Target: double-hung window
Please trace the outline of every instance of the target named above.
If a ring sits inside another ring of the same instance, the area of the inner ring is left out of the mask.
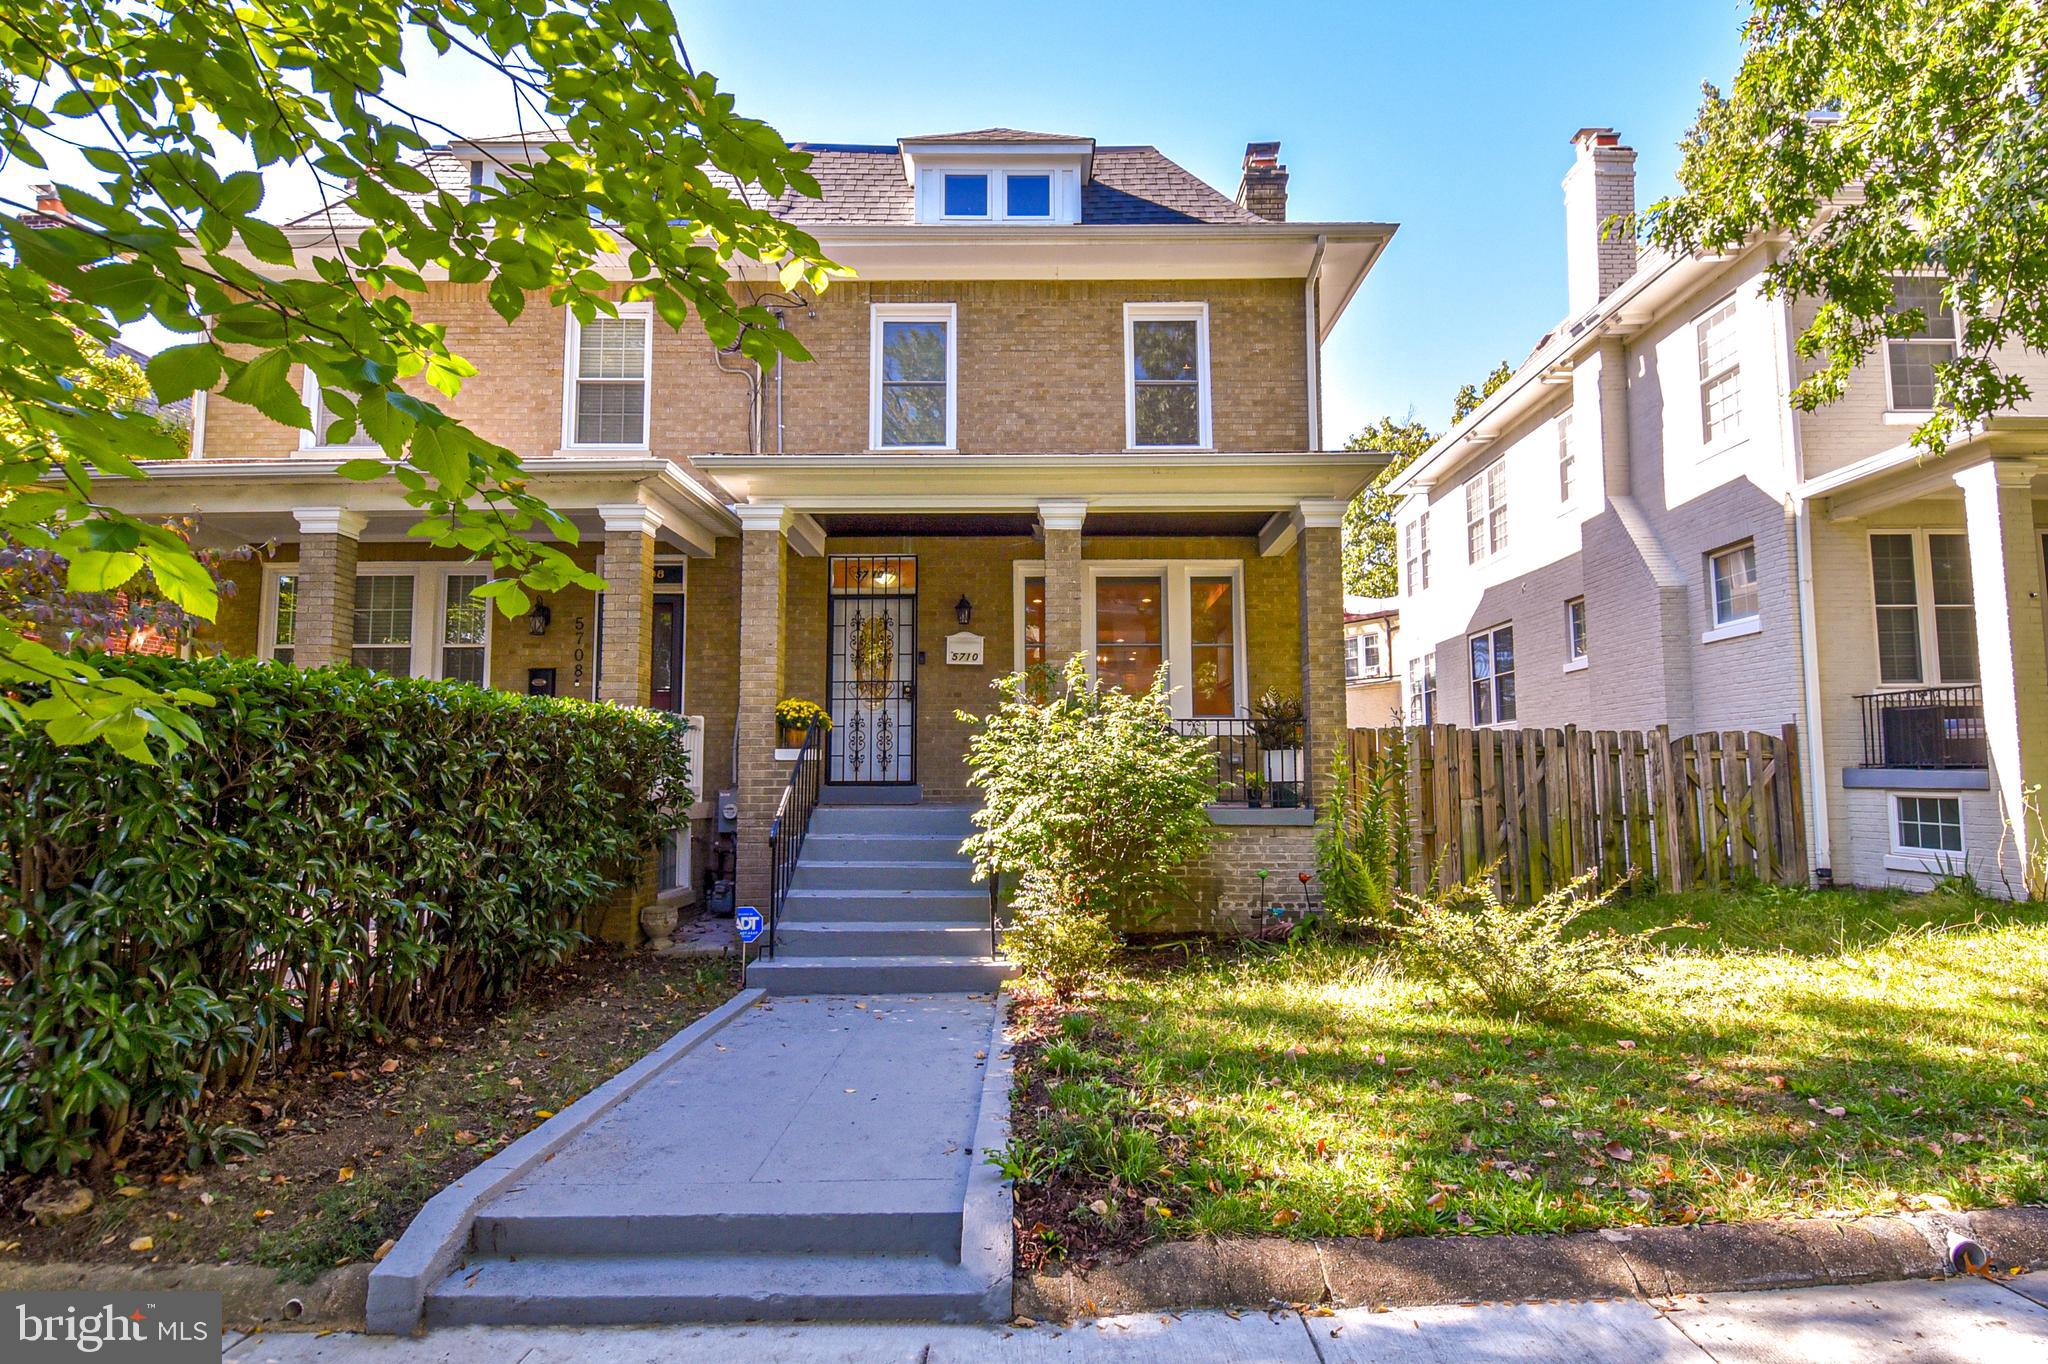
[[[875,449],[953,449],[956,436],[955,384],[957,373],[956,305],[940,304],[874,304],[871,317],[871,447]]]
[[[570,384],[566,444],[575,447],[644,447],[649,441],[651,314],[645,304],[620,304],[617,317],[598,316],[585,323],[570,315]]]
[[[1235,581],[1230,575],[1195,575],[1188,579],[1189,648],[1188,707],[1195,716],[1232,716],[1236,710],[1236,657],[1237,651]]]
[[[1345,661],[1346,682],[1357,682],[1383,675],[1384,670],[1379,632],[1373,628],[1366,628],[1346,638]]]
[[[1736,298],[1732,294],[1712,307],[1695,322],[1700,388],[1700,403],[1703,443],[1711,448],[1730,440],[1740,433],[1742,414]]]
[[[1923,684],[1937,680],[1948,685],[1980,681],[1973,590],[1966,535],[1957,533],[1886,532],[1872,535],[1870,545],[1880,684]],[[1931,657],[1937,662],[1938,678],[1930,675],[1925,661]]]
[[[403,676],[413,674],[415,579],[411,574],[379,574],[359,576],[356,582],[352,660],[356,666]]]
[[[1125,306],[1127,389],[1127,437],[1130,448],[1205,449],[1211,445],[1211,414],[1207,304],[1131,303]]]
[[[1428,590],[1430,577],[1429,514],[1425,510],[1403,527],[1403,550],[1406,590],[1410,595]]]
[[[1759,597],[1754,543],[1744,543],[1711,553],[1708,557],[1710,616],[1714,630],[1737,630],[1759,619]]]
[[[1428,725],[1434,723],[1436,707],[1436,660],[1434,650],[1408,659],[1408,720],[1410,724]]]
[[[1588,658],[1587,614],[1585,597],[1571,598],[1566,604],[1567,646],[1568,666],[1584,663]]]
[[[1172,714],[1182,718],[1231,717],[1242,715],[1245,690],[1244,607],[1241,584],[1242,565],[1235,561],[1160,561],[1110,560],[1089,562],[1083,569],[1082,634],[1097,684],[1137,694],[1149,689],[1164,668],[1170,689]],[[1019,561],[1014,570],[1016,666],[1026,669],[1049,663],[1057,667],[1066,660],[1049,656],[1046,635],[1046,582],[1042,563]]]
[[[1568,410],[1559,416],[1556,423],[1559,503],[1568,505],[1572,502],[1575,489],[1575,456],[1571,439],[1573,413]]]
[[[488,574],[469,564],[423,565],[394,568],[380,564],[356,575],[350,661],[356,666],[403,676],[444,678],[488,685],[489,602],[475,593],[490,580]],[[296,663],[297,590],[301,576],[294,570],[268,573],[261,629],[262,652],[275,662]]]
[[[1465,480],[1464,491],[1467,531],[1468,563],[1478,563],[1503,553],[1508,549],[1509,539],[1506,464],[1503,456]]]
[[[1893,302],[1889,310],[1894,316],[1916,311],[1922,315],[1922,324],[1906,335],[1889,339],[1885,347],[1889,408],[1898,411],[1931,411],[1936,400],[1938,367],[1956,359],[1958,334],[1957,317],[1945,300],[1942,279],[1935,276],[1904,276],[1893,279]]]
[[[1479,725],[1513,722],[1516,716],[1514,633],[1511,625],[1503,625],[1469,637],[1472,698],[1472,724]]]
[[[289,664],[295,661],[296,574],[275,574],[272,601],[270,658],[275,661]]]
[[[441,677],[486,685],[486,654],[490,604],[487,599],[473,594],[490,580],[483,574],[448,574],[444,579],[444,595],[441,624]]]
[[[1095,658],[1097,683],[1117,687],[1133,695],[1148,690],[1165,661],[1166,651],[1163,579],[1156,576],[1105,576],[1095,579]]]

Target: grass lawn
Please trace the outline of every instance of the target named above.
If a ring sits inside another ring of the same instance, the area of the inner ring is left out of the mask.
[[[1319,1236],[1501,1233],[1988,1205],[2048,1199],[2048,905],[2009,906],[1962,897],[1762,889],[1746,893],[1640,897],[1610,905],[1591,922],[1616,926],[1698,923],[1666,935],[1642,985],[1613,992],[1589,1016],[1564,1024],[1492,1018],[1447,988],[1404,972],[1392,948],[1327,942],[1127,954],[1098,995],[1066,1007],[1026,1004],[1010,1170],[1018,1179],[1020,1268],[1172,1236],[1220,1233]]]
[[[121,1264],[243,1262],[279,1268],[290,1278],[307,1279],[340,1264],[369,1259],[443,1186],[725,1000],[738,989],[738,969],[728,961],[663,958],[594,946],[530,982],[514,1002],[435,1035],[404,1038],[358,1055],[343,1069],[282,1076],[212,1116],[259,1132],[266,1146],[255,1155],[189,1171],[170,1142],[138,1150],[108,1179],[93,1185],[94,1207],[53,1227],[36,1227],[19,1214],[18,1203],[42,1181],[34,1175],[0,1180],[0,1265],[15,1259]]]

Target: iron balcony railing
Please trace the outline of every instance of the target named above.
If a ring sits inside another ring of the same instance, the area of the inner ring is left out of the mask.
[[[768,847],[771,864],[771,894],[767,928],[768,957],[775,957],[780,910],[790,888],[811,817],[822,790],[824,725],[813,723],[807,731],[768,833]]]
[[[1304,805],[1307,799],[1305,763],[1298,739],[1292,747],[1263,746],[1254,731],[1255,720],[1241,717],[1176,719],[1172,723],[1181,733],[1204,735],[1210,740],[1215,755],[1218,791],[1215,803],[1224,805],[1289,807]]]
[[[1856,697],[1861,709],[1864,747],[1863,767],[1970,769],[1987,767],[1988,752],[1981,687],[1969,685],[1923,688],[1866,694]]]

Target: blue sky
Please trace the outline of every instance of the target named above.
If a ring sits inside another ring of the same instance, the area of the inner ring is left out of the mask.
[[[1453,392],[1504,358],[1516,362],[1565,310],[1560,181],[1571,160],[1568,137],[1583,125],[1613,125],[1638,152],[1638,195],[1645,204],[1673,186],[1678,140],[1692,120],[1702,79],[1726,86],[1739,62],[1742,0],[1658,0],[1636,5],[1477,0],[1251,5],[1074,3],[1019,5],[789,3],[770,9],[683,0],[676,7],[693,61],[738,95],[740,106],[795,140],[889,142],[901,136],[997,125],[1088,135],[1103,143],[1148,142],[1227,193],[1235,189],[1245,142],[1278,137],[1289,168],[1292,218],[1394,221],[1402,226],[1326,350],[1327,440],[1332,444],[1383,413],[1447,422]]]

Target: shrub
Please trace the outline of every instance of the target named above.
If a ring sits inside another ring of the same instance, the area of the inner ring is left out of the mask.
[[[1011,922],[1004,935],[1004,949],[1025,982],[1059,1000],[1069,999],[1092,984],[1107,969],[1116,949],[1116,938],[1102,912],[1077,904],[1062,904],[1040,890],[1037,881],[1028,877],[1017,893]],[[1071,1042],[1059,1042],[1054,1047],[1073,1047]]]
[[[1263,751],[1280,751],[1296,748],[1301,744],[1305,719],[1305,708],[1300,696],[1283,695],[1277,688],[1268,687],[1252,706],[1253,717],[1248,726]]]
[[[1332,768],[1330,787],[1318,819],[1316,846],[1318,876],[1328,917],[1338,927],[1354,930],[1386,922],[1394,913],[1403,864],[1403,832],[1400,814],[1401,763],[1384,762],[1354,787],[1349,758],[1341,745]]]
[[[282,1061],[305,1065],[396,1029],[426,1027],[513,990],[534,967],[559,959],[579,940],[578,916],[628,879],[653,840],[678,826],[688,774],[679,724],[653,712],[338,669],[302,671],[273,663],[96,658],[101,669],[157,689],[198,688],[214,701],[191,712],[199,733],[186,751],[153,767],[117,757],[105,745],[57,746],[39,727],[0,736],[0,1167],[58,1168],[113,1159],[138,1128],[205,1134],[204,1103]]]
[[[1573,933],[1577,920],[1611,900],[1619,886],[1588,894],[1596,873],[1586,873],[1524,908],[1501,903],[1489,868],[1432,900],[1399,895],[1409,921],[1395,928],[1412,960],[1424,973],[1447,984],[1471,989],[1496,1016],[1569,1017],[1602,993],[1640,979],[1640,964],[1658,930],[1629,933],[1609,931]]]
[[[1206,736],[1180,734],[1171,725],[1162,677],[1143,695],[1091,684],[1078,656],[1065,669],[1062,685],[1044,700],[1036,699],[1024,674],[998,680],[1004,703],[988,717],[960,716],[978,729],[969,740],[970,783],[983,793],[977,832],[964,845],[982,876],[1014,871],[1031,879],[1039,907],[1079,908],[1121,923],[1131,923],[1181,891],[1180,871],[1205,851],[1213,832],[1205,807],[1215,790],[1216,757]]]

